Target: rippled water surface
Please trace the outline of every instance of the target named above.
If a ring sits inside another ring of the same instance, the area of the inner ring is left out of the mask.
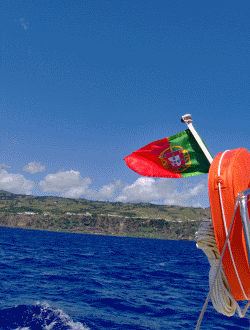
[[[30,330],[96,329],[194,329],[208,292],[208,278],[209,266],[205,255],[197,249],[194,242],[112,237],[91,235],[62,233],[6,228],[0,227],[0,330]],[[237,315],[230,318],[218,314],[210,303],[206,312],[200,329],[249,329],[249,316],[241,320]]]

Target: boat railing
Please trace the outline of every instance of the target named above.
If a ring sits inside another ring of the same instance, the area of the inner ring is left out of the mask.
[[[248,257],[249,267],[250,265],[250,225],[249,221],[248,206],[247,208],[248,203],[247,203],[250,198],[250,189],[247,189],[247,190],[240,192],[239,192],[237,197],[236,198],[236,202],[239,201],[241,217],[244,234],[246,246]]]

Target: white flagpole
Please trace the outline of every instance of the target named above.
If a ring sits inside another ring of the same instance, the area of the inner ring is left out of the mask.
[[[188,128],[191,132],[207,158],[211,165],[213,159],[208,150],[204,144],[200,137],[193,126],[192,121],[192,116],[189,114],[183,115],[181,121],[186,123],[188,127]]]

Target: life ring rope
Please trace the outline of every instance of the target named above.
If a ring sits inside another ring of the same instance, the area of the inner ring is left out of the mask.
[[[233,298],[231,294],[229,285],[225,275],[223,267],[220,267],[220,255],[217,247],[212,221],[205,221],[201,223],[198,233],[196,231],[197,245],[196,243],[197,248],[202,249],[206,255],[208,259],[209,263],[211,267],[209,273],[209,281],[211,292],[211,298],[214,308],[219,312],[225,315],[230,316],[234,315],[236,307],[234,303]]]
[[[229,237],[228,240],[228,246],[231,258],[237,278],[239,282],[240,286],[245,298],[245,300],[249,300],[246,294],[239,276],[238,272],[232,252],[230,241]],[[223,201],[221,187],[221,182],[218,182],[219,193],[220,201],[220,205],[222,213],[223,220],[226,236],[228,236],[228,232],[226,223],[226,219],[225,214]],[[220,159],[218,169],[218,176],[222,175],[221,174],[221,166],[222,160],[226,152],[230,151],[228,150],[227,150],[223,152]]]

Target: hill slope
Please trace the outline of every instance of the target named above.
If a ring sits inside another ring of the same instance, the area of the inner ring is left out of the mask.
[[[133,203],[127,203],[90,201],[83,199],[73,199],[45,196],[35,196],[19,195],[0,190],[0,226],[6,226],[24,228],[50,230],[97,234],[110,235],[125,236],[146,237],[168,239],[183,239],[194,240],[194,235],[198,228],[202,220],[211,218],[210,208],[204,209],[200,208],[173,206],[159,205],[144,203],[135,204]]]

